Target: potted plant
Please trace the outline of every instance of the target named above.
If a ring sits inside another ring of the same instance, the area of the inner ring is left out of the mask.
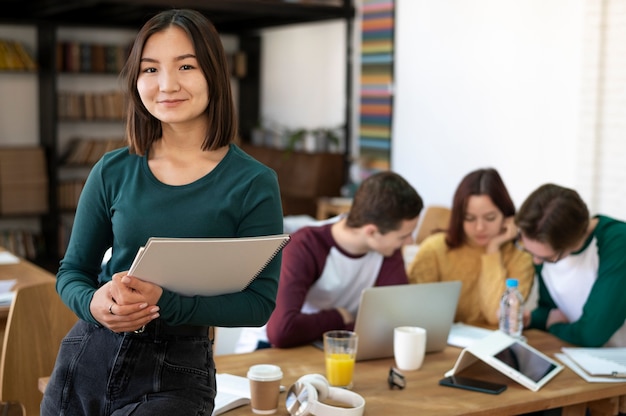
[[[286,150],[290,153],[296,150],[303,150],[311,152],[325,152],[330,151],[332,145],[339,146],[341,141],[339,133],[338,134],[339,128],[317,128],[313,129],[299,128],[288,133],[287,147]]]

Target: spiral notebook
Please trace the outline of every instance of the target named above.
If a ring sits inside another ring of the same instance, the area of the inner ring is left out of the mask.
[[[626,347],[601,347],[595,348],[573,347],[563,347],[561,351],[577,364],[576,365],[584,370],[589,375],[593,377],[612,377],[619,378],[626,382]]]
[[[162,287],[185,296],[212,296],[237,292],[245,289],[290,240],[289,234],[280,234],[267,236],[231,238],[167,238],[153,237],[148,240],[145,246],[140,248],[129,270],[129,275],[158,284]]]

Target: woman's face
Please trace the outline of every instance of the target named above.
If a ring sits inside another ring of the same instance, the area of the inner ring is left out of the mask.
[[[187,35],[182,29],[173,26],[165,30],[151,35],[146,42],[142,53],[139,76],[137,82],[137,90],[146,109],[156,118],[165,123],[175,124],[204,119],[202,116],[209,103],[208,84],[196,58],[194,47]]]
[[[468,200],[463,223],[464,232],[468,242],[483,247],[487,245],[493,238],[503,231],[504,216],[488,195],[471,195]]]

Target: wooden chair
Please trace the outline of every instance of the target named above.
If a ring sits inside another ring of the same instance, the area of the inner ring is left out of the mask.
[[[21,403],[17,402],[0,402],[0,415],[5,416],[25,416],[26,412],[24,407]]]
[[[317,201],[317,212],[316,216],[317,220],[325,220],[331,217],[345,213],[349,213],[352,203],[352,198],[344,198],[336,197],[332,198],[328,197],[320,197]]]
[[[419,245],[424,239],[432,234],[440,231],[444,231],[448,228],[450,219],[451,211],[448,207],[431,205],[426,207],[417,228],[415,243]]]
[[[23,404],[28,416],[39,415],[40,403],[43,397],[38,387],[39,378],[51,374],[62,339],[77,320],[76,315],[62,302],[55,289],[55,279],[46,282],[21,288],[17,290],[14,300],[10,308],[0,361],[0,401],[17,401]]]

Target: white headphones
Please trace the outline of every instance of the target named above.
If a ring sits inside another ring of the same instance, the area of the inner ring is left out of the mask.
[[[365,401],[362,396],[352,391],[341,388],[331,387],[325,377],[319,374],[311,374],[300,377],[289,389],[286,396],[286,407],[290,415],[295,416],[306,416],[310,415],[319,416],[362,416],[364,411]],[[320,402],[327,399],[347,404],[351,408],[337,407]]]

